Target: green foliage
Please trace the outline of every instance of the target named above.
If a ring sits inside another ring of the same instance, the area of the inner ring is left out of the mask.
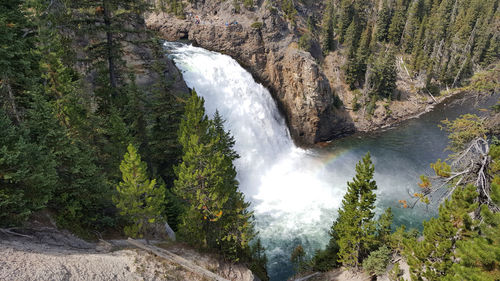
[[[363,261],[363,269],[370,274],[383,275],[386,271],[388,265],[391,259],[392,252],[387,246],[383,245],[378,250],[371,252],[369,256]]]
[[[398,0],[396,3],[396,7],[388,31],[388,33],[387,37],[389,41],[394,43],[395,45],[399,45],[403,30],[405,26],[406,18],[406,8],[405,3],[408,1],[402,0]]]
[[[395,264],[394,265],[392,269],[389,273],[389,276],[390,280],[402,280],[401,277],[404,273],[402,271],[399,265],[399,262]]]
[[[31,140],[30,134],[29,130],[22,126],[15,126],[9,119],[4,111],[0,110],[0,158],[0,226],[11,226],[16,225],[26,220],[31,213],[46,207],[48,201],[52,198],[54,189],[57,182],[56,163],[54,157],[47,148],[39,145]]]
[[[217,249],[228,259],[236,261],[245,256],[248,251],[248,243],[254,237],[252,220],[253,214],[248,211],[249,204],[245,202],[243,194],[238,191],[238,183],[236,179],[236,171],[232,162],[239,156],[233,151],[234,140],[230,134],[224,131],[223,120],[217,112],[211,121],[205,115],[203,98],[199,98],[194,90],[185,107],[185,113],[180,125],[179,138],[183,151],[182,162],[176,168],[177,178],[174,183],[174,191],[185,203],[187,207],[181,217],[180,232],[189,243],[199,247]]]
[[[291,254],[290,259],[294,267],[295,272],[298,273],[303,272],[307,267],[306,254],[302,246],[298,244],[298,246],[294,248],[293,252]]]
[[[500,37],[495,30],[499,5],[498,0],[491,0],[455,1],[451,0],[441,1],[418,0],[412,1],[405,0],[385,1],[357,1],[339,0],[334,5],[327,1],[323,22],[323,34],[329,34],[323,37],[322,45],[325,55],[328,51],[328,47],[334,38],[330,29],[333,24],[338,40],[348,49],[343,53],[346,58],[346,81],[352,89],[363,87],[362,83],[356,84],[355,81],[359,81],[352,68],[359,69],[356,65],[361,61],[355,50],[350,50],[353,46],[357,49],[358,41],[363,30],[373,27],[375,39],[383,44],[388,43],[394,46],[394,55],[407,54],[408,59],[412,62],[412,75],[424,78],[427,85],[434,84],[439,89],[459,86],[476,72],[498,62],[500,47]],[[377,61],[368,61],[368,69],[377,69]],[[495,83],[489,83],[484,87],[491,90]],[[377,45],[373,44],[371,49],[383,47],[382,44]]]
[[[337,220],[332,228],[334,232],[338,236],[339,254],[338,252],[339,261],[345,266],[349,268],[358,268],[362,259],[366,257],[373,246],[376,232],[375,224],[373,221],[376,196],[374,192],[377,188],[376,182],[373,179],[374,167],[372,164],[370,154],[368,153],[356,166],[356,174],[352,182],[348,182],[348,188],[347,192],[344,196]]]
[[[383,245],[385,245],[389,244],[392,230],[391,231],[391,227],[393,222],[393,216],[391,208],[387,208],[384,213],[380,216],[377,222],[377,241]]]
[[[477,138],[484,138],[487,130],[482,119],[476,115],[472,114],[465,114],[453,121],[446,120],[442,121],[441,129],[445,130],[449,133],[448,137],[450,141],[450,146],[449,144],[448,149],[456,153],[457,152],[463,150],[467,144]]]
[[[457,242],[457,248],[456,255],[460,262],[453,264],[451,272],[446,276],[445,280],[476,280],[480,281],[485,280],[498,280],[500,277],[500,213],[490,211],[487,205],[481,205],[481,220],[477,232],[462,240]],[[493,159],[494,163],[490,171],[494,176],[491,183],[491,191],[490,195],[495,205],[500,206],[500,176],[498,163],[500,159],[500,150],[498,145],[492,145],[490,155]]]
[[[388,49],[387,51],[379,53],[378,57],[374,63],[367,81],[370,89],[370,94],[379,97],[385,98],[392,97],[394,91],[396,87],[396,83],[397,73],[396,67],[394,49]]]
[[[354,47],[350,47],[347,64],[343,67],[345,68],[346,81],[349,85],[351,90],[353,90],[358,86],[364,84],[365,80],[365,75],[367,70],[368,62],[371,54],[370,47],[372,30],[369,26],[362,33],[359,45],[356,52]]]
[[[324,272],[331,270],[334,268],[339,266],[338,259],[338,255],[339,247],[337,243],[338,236],[334,233],[330,233],[331,238],[328,244],[325,249],[321,250],[317,250],[311,261],[312,265],[312,269],[315,271],[319,271]]]
[[[429,280],[439,280],[449,274],[456,258],[456,254],[454,250],[457,245],[457,242],[473,234],[476,223],[470,218],[469,213],[474,211],[478,207],[475,201],[477,194],[473,185],[469,185],[465,187],[458,187],[453,194],[451,199],[444,202],[439,209],[439,216],[424,223],[423,239],[418,241],[415,239],[408,239],[405,243],[405,248],[404,253],[410,267],[412,279],[423,277]]]
[[[499,90],[500,84],[500,63],[496,63],[489,69],[475,73],[470,79],[466,86],[456,89],[458,91],[469,91],[485,93],[492,93]]]
[[[311,48],[311,36],[309,33],[305,33],[300,37],[298,42],[299,48],[307,52],[309,52]]]
[[[282,9],[285,14],[285,18],[294,26],[296,25],[296,22],[297,10],[295,9],[294,0],[281,0],[281,5]]]
[[[445,162],[440,159],[439,159],[435,162],[437,163],[431,163],[430,166],[434,171],[437,176],[446,178],[451,176],[451,166]],[[426,185],[429,183],[427,178],[421,178],[423,179],[423,183],[422,184]]]
[[[386,0],[383,3],[382,9],[378,12],[377,20],[376,25],[376,39],[379,41],[386,41],[388,36],[388,31],[391,21],[392,16],[392,12],[390,8],[389,9],[388,1]]]
[[[335,25],[335,14],[333,0],[327,2],[326,10],[323,16],[321,30],[321,47],[325,56],[330,51],[335,49],[334,31]]]
[[[133,223],[125,227],[124,232],[129,236],[134,238],[138,237],[142,237],[147,234],[148,224],[159,222],[163,219],[162,215],[165,201],[165,187],[161,185],[158,186],[155,179],[149,181],[146,165],[141,158],[134,146],[130,144],[119,169],[122,173],[122,180],[117,187],[117,195],[113,197],[113,201],[120,210],[120,213]]]
[[[253,8],[254,5],[254,1],[252,0],[243,0],[243,4],[246,9],[249,9]]]
[[[261,22],[255,22],[251,24],[251,27],[256,29],[261,30],[263,26],[263,23]]]
[[[257,238],[255,242],[251,247],[251,262],[249,268],[260,280],[265,281],[269,281],[269,278],[267,272],[266,265],[268,261],[267,257],[265,253],[265,249],[262,245],[260,238]]]

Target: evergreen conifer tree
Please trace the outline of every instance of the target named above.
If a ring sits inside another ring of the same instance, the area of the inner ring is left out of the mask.
[[[382,245],[389,245],[390,241],[390,238],[392,230],[391,228],[393,220],[393,216],[391,208],[387,208],[384,213],[380,216],[377,222],[377,235],[376,240]]]
[[[32,141],[29,134],[29,130],[22,126],[15,126],[2,109],[0,109],[0,153],[0,226],[15,226],[27,219],[30,214],[45,207],[53,195],[54,188],[57,183],[56,162],[53,156],[47,148]]]
[[[323,16],[323,20],[321,28],[321,34],[322,38],[321,41],[321,45],[324,55],[328,54],[329,51],[334,50],[335,46],[334,45],[335,41],[334,40],[335,14],[333,1],[331,0],[327,2],[326,11]]]
[[[453,194],[451,199],[444,202],[439,209],[439,216],[424,223],[423,240],[419,241],[412,239],[407,240],[404,252],[409,265],[412,278],[416,280],[423,277],[429,280],[440,280],[450,273],[453,264],[456,259],[455,249],[458,241],[474,233],[475,223],[468,214],[477,208],[475,201],[477,194],[473,185],[469,185],[465,187],[457,188]]]
[[[234,141],[231,135],[224,130],[222,117],[216,112],[213,120],[208,120],[205,115],[203,98],[198,97],[194,91],[185,106],[186,110],[179,129],[179,140],[183,147],[182,163],[176,167],[177,179],[174,183],[174,191],[186,204],[186,210],[181,218],[180,230],[191,244],[201,247],[216,248],[228,259],[236,261],[245,256],[249,249],[248,243],[254,237],[252,220],[253,214],[248,211],[249,204],[245,202],[243,194],[238,191],[238,183],[236,179],[236,172],[233,162],[238,156],[233,149]]]
[[[370,75],[368,78],[368,82],[370,93],[376,97],[383,97],[381,98],[391,97],[396,87],[396,83],[397,73],[395,57],[394,49],[391,48],[386,51],[380,52],[377,58],[372,67]]]
[[[396,4],[395,12],[388,30],[388,40],[396,45],[399,45],[400,41],[406,21],[406,9],[405,2],[407,1],[402,0],[398,0]]]
[[[162,215],[165,202],[165,187],[157,184],[155,179],[150,180],[147,172],[147,168],[145,163],[141,161],[141,158],[134,146],[130,144],[119,169],[122,173],[122,180],[116,188],[118,193],[113,197],[113,201],[116,205],[122,215],[126,216],[133,224],[125,227],[124,232],[131,237],[143,237],[147,232],[148,224],[159,222],[163,219]]]
[[[347,192],[344,196],[337,220],[334,226],[334,231],[338,236],[339,254],[338,252],[339,261],[345,266],[349,268],[359,268],[362,259],[366,257],[374,245],[375,230],[375,225],[373,221],[376,196],[374,192],[377,188],[376,182],[373,179],[374,167],[369,153],[356,165],[356,174],[352,182],[348,182],[348,188]]]
[[[459,262],[452,265],[452,269],[446,276],[445,280],[475,280],[482,281],[500,279],[500,213],[492,212],[486,204],[481,206],[481,221],[476,232],[465,237],[461,241],[457,241],[457,246],[456,255],[459,260]],[[490,171],[494,176],[491,183],[491,190],[490,195],[494,204],[500,207],[500,146],[493,144],[490,150],[490,155],[494,163],[490,166]]]
[[[388,36],[388,31],[391,21],[392,16],[392,12],[388,4],[388,0],[384,0],[382,8],[379,12],[377,16],[376,29],[376,39],[379,41],[386,41]]]

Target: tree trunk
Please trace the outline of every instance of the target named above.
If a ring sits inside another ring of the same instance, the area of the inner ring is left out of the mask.
[[[117,82],[115,67],[113,53],[113,35],[111,31],[111,18],[108,3],[108,1],[104,0],[103,1],[104,17],[104,21],[106,29],[106,44],[108,64],[108,68],[110,83],[112,90],[112,97],[116,96]]]
[[[1,81],[2,81],[2,88],[5,88],[7,92],[7,100],[9,101],[12,113],[14,117],[15,121],[15,122],[18,126],[21,122],[21,120],[20,115],[17,109],[16,103],[14,95],[12,91],[12,89],[8,80],[6,77],[3,77]]]

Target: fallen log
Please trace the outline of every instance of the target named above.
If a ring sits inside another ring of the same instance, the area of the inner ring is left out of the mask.
[[[192,272],[205,277],[218,281],[230,281],[214,273],[191,262],[183,258],[164,249],[161,249],[157,247],[149,245],[146,245],[138,241],[131,238],[127,240],[130,244],[164,259],[171,261],[180,265],[186,269]]]

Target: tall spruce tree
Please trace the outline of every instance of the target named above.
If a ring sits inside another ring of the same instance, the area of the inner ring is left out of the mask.
[[[324,54],[326,55],[330,51],[335,49],[335,42],[334,38],[335,34],[334,32],[335,24],[335,17],[334,4],[332,0],[327,2],[326,10],[323,16],[321,30],[321,46]]]
[[[379,41],[386,41],[388,37],[388,31],[391,21],[392,15],[392,11],[390,8],[387,0],[384,0],[382,8],[379,12],[377,16],[376,27],[376,39]]]
[[[165,203],[165,186],[156,184],[156,179],[150,180],[147,171],[146,163],[142,162],[139,154],[134,146],[130,144],[119,169],[122,173],[122,180],[116,187],[117,193],[113,200],[122,215],[131,221],[131,225],[126,226],[124,230],[126,234],[132,237],[142,237],[147,234],[148,225],[157,222],[161,222]]]
[[[57,181],[56,162],[53,156],[47,148],[32,141],[28,130],[23,126],[15,126],[2,109],[0,109],[0,156],[0,226],[15,226],[25,221],[32,212],[45,208],[52,197]]]
[[[390,238],[392,230],[391,228],[393,221],[393,216],[391,208],[390,207],[385,210],[385,211],[379,218],[377,222],[377,235],[376,240],[382,245],[389,245],[390,241]]]
[[[26,93],[37,81],[39,75],[38,70],[38,57],[33,51],[35,48],[34,26],[25,11],[25,1],[15,0],[8,0],[0,2],[0,95],[1,99],[0,104],[8,115],[12,117],[13,122],[18,125],[21,123],[23,108],[27,107],[29,102],[29,97]]]
[[[333,226],[334,233],[338,236],[338,240],[339,250],[338,254],[339,260],[343,265],[349,268],[359,268],[363,259],[367,256],[369,252],[374,246],[374,239],[376,232],[375,224],[373,220],[376,196],[374,192],[377,188],[376,182],[373,179],[374,169],[369,152],[356,166],[356,175],[351,182],[347,182],[348,188],[347,192],[344,196],[337,220]]]
[[[400,41],[402,35],[406,20],[406,3],[404,3],[408,1],[402,0],[398,0],[396,4],[396,9],[395,7],[394,15],[392,18],[391,23],[388,30],[387,37],[389,41],[394,43],[395,45],[399,45]]]
[[[248,252],[248,243],[254,237],[252,218],[253,214],[248,211],[249,204],[245,202],[243,194],[238,191],[238,183],[235,178],[236,171],[232,162],[238,157],[233,149],[234,141],[230,134],[224,131],[222,117],[217,113],[212,121],[206,117],[204,109],[204,100],[193,91],[186,104],[184,117],[181,121],[179,132],[179,140],[183,148],[182,163],[176,167],[177,179],[174,183],[174,191],[185,203],[186,209],[181,218],[180,231],[191,244],[198,246],[218,249],[227,258],[236,262]]]
[[[394,48],[390,48],[385,51],[381,51],[378,56],[372,67],[370,74],[368,78],[368,87],[370,94],[376,97],[390,98],[396,88],[396,82],[397,74],[395,52]]]

